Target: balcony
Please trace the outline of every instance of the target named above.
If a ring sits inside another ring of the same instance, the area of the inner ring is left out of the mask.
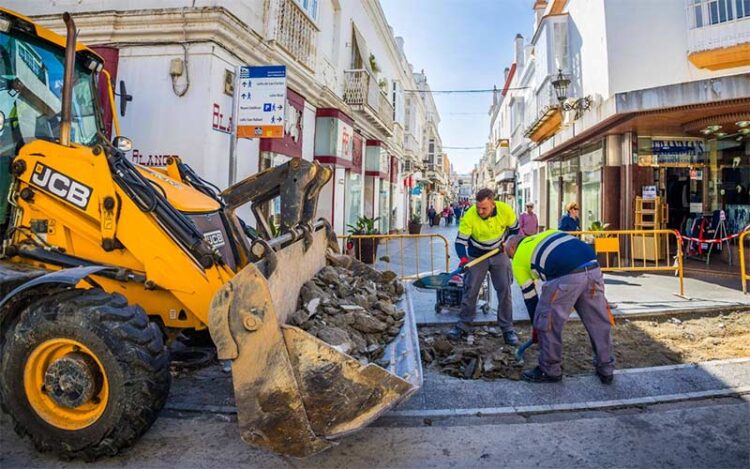
[[[376,79],[366,69],[358,69],[345,71],[345,82],[344,101],[352,107],[353,111],[363,113],[366,118],[389,136],[393,136],[393,107],[388,100],[387,96],[382,93]]]
[[[416,137],[410,133],[406,133],[404,136],[403,145],[405,152],[412,155],[419,156],[420,152],[420,148],[418,143]]]
[[[731,21],[689,29],[688,34],[688,58],[696,67],[711,70],[719,70],[750,65],[750,16],[737,20]]]
[[[294,0],[280,0],[276,12],[276,25],[273,38],[277,44],[297,61],[311,70],[315,70],[317,34],[319,30],[315,24]]]

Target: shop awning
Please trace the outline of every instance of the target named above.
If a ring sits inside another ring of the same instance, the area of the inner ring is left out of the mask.
[[[720,125],[730,125],[742,119],[743,112],[750,107],[750,96],[749,98],[720,103],[714,103],[635,113],[616,114],[540,156],[536,161],[549,161],[607,135],[613,135],[631,132],[645,136],[689,136],[702,137],[698,129],[692,130],[696,122],[711,122]]]

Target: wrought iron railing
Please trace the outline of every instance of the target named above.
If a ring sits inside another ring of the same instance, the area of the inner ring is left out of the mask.
[[[316,58],[316,47],[318,28],[315,24],[294,0],[280,0],[278,5],[274,38],[277,43],[296,60],[314,71]]]
[[[365,69],[357,69],[345,71],[345,86],[344,99],[346,103],[352,106],[361,106],[368,110],[382,122],[383,126],[392,132],[393,126],[393,107],[386,96],[381,91],[376,78]]]

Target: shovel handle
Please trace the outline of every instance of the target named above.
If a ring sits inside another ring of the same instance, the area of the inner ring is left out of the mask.
[[[463,266],[457,269],[456,273],[460,273],[463,272],[469,268],[474,266],[499,253],[501,249],[496,248],[483,255],[469,262]]]

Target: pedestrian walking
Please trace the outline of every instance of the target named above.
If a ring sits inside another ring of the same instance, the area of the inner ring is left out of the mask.
[[[614,357],[611,330],[614,320],[606,299],[603,277],[597,261],[596,254],[590,245],[571,235],[558,230],[548,230],[536,235],[524,238],[519,235],[510,237],[505,243],[505,252],[512,260],[512,270],[516,281],[521,287],[526,307],[533,324],[534,335],[538,340],[540,348],[538,366],[523,373],[522,379],[533,382],[556,382],[562,379],[562,334],[564,326],[574,308],[588,332],[593,349],[596,373],[602,383],[609,384],[613,381]],[[536,295],[535,280],[542,280],[541,295]]]
[[[504,240],[510,235],[518,232],[518,222],[514,210],[506,203],[494,200],[494,193],[489,189],[483,189],[476,193],[476,203],[466,211],[461,219],[455,246],[461,266],[469,262],[470,258],[476,258],[496,248],[501,248]],[[512,303],[510,285],[512,276],[510,259],[501,252],[487,260],[469,268],[464,277],[464,288],[459,321],[448,333],[448,338],[457,339],[463,337],[471,330],[470,324],[476,316],[476,306],[478,294],[485,277],[489,271],[492,284],[498,298],[497,323],[502,331],[505,342],[511,345],[518,345],[518,337],[513,328],[512,315]]]
[[[560,221],[558,227],[559,230],[568,232],[575,231],[580,231],[579,209],[576,202],[571,202],[566,205],[566,215],[563,216]]]
[[[454,212],[455,220],[456,225],[459,225],[461,217],[463,213],[463,209],[461,205],[459,203],[455,203],[453,208]]]
[[[427,211],[427,216],[429,223],[430,227],[434,226],[435,219],[436,215],[436,211],[434,207],[435,206],[430,205]]]
[[[445,220],[445,225],[447,228],[450,224],[450,221],[449,221],[452,216],[452,210],[447,206],[443,208],[442,215],[442,216]]]
[[[526,202],[526,211],[520,215],[519,220],[520,230],[520,234],[525,236],[529,236],[537,233],[539,227],[538,223],[538,219],[534,211],[534,206],[533,202]]]

